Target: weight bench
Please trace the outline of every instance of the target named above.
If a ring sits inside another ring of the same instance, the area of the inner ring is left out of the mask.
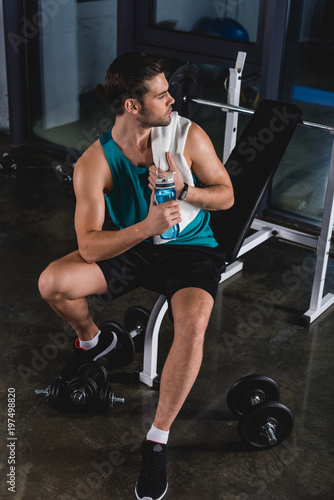
[[[233,184],[235,201],[233,207],[224,211],[212,212],[210,224],[217,242],[223,247],[226,253],[226,268],[222,273],[220,283],[224,281],[242,269],[242,263],[236,259],[253,248],[252,241],[255,237],[265,240],[273,236],[273,230],[261,230],[254,234],[248,236],[252,222],[256,215],[263,199],[302,114],[300,108],[292,104],[268,100],[263,100],[259,105],[241,134],[225,165]],[[168,308],[166,296],[161,295],[157,300],[151,312],[146,329],[143,356],[143,367],[137,371],[140,381],[151,387],[158,388],[160,381],[157,371],[158,343],[161,323]]]

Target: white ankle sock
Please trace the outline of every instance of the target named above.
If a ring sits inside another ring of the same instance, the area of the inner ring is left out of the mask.
[[[97,345],[100,333],[101,333],[100,329],[99,332],[91,339],[87,341],[83,341],[79,339],[79,346],[84,349],[87,350],[94,348]]]
[[[153,441],[162,444],[167,444],[168,439],[169,435],[169,431],[164,431],[157,428],[152,424],[152,425],[146,437],[146,440]]]

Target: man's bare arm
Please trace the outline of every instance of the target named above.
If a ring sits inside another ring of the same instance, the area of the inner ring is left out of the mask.
[[[184,155],[193,172],[204,188],[200,187],[193,187],[189,186],[185,201],[199,208],[209,210],[224,210],[229,208],[233,205],[234,201],[233,189],[230,178],[225,168],[217,156],[216,152],[210,139],[206,133],[197,125],[193,123],[189,130]],[[184,184],[177,172],[175,178],[177,197],[181,193]],[[171,170],[177,170],[172,157],[167,154],[167,160],[170,166]]]

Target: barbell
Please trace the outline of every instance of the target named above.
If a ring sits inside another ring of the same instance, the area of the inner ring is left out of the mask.
[[[180,115],[192,120],[196,117],[197,110],[199,105],[205,105],[211,107],[218,108],[222,111],[227,112],[236,112],[247,115],[253,115],[255,111],[252,109],[205,99],[202,98],[203,92],[203,80],[199,68],[194,64],[185,64],[176,70],[171,77],[169,81],[169,91],[171,95],[175,100],[173,106],[173,110],[177,111]],[[301,119],[298,124],[307,127],[320,129],[334,134],[334,126],[319,123]]]

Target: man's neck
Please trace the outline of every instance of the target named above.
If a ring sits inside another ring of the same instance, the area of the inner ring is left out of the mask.
[[[151,128],[144,128],[131,120],[121,119],[123,117],[117,117],[116,122],[112,130],[112,137],[125,156],[134,164],[146,168],[152,164],[153,160],[151,144]]]
[[[130,149],[134,151],[137,151],[142,153],[151,148],[151,128],[145,128],[141,127],[138,123],[130,120],[123,120],[122,117],[117,117],[115,124],[112,130],[112,136],[116,143],[123,149]]]

